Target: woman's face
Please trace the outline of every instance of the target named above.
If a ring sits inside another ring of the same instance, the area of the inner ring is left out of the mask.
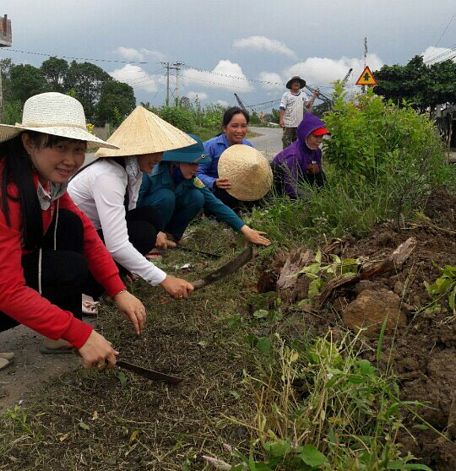
[[[50,182],[60,184],[66,183],[74,175],[84,162],[87,144],[83,141],[78,141],[70,139],[63,139],[57,141],[49,147],[41,147],[34,141],[33,141],[28,133],[22,133],[22,142],[24,147],[31,159],[32,163],[39,175],[40,182],[43,184]]]
[[[179,163],[179,167],[182,174],[185,179],[189,180],[195,177],[198,168],[198,164],[194,163]]]
[[[138,156],[138,164],[141,171],[142,172],[147,174],[151,173],[155,165],[161,161],[163,154],[163,152],[160,152],[156,153],[146,154]]]
[[[241,144],[247,133],[248,125],[247,121],[243,113],[235,113],[227,125],[223,127],[224,132],[230,145],[237,144]]]
[[[312,134],[310,134],[306,139],[306,143],[307,147],[311,150],[317,150],[320,146],[323,140],[323,136],[316,136]]]

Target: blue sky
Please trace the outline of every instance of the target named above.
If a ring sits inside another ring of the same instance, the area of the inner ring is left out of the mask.
[[[132,85],[138,101],[147,101],[158,105],[164,102],[166,90],[163,62],[182,62],[179,81],[179,94],[194,99],[197,95],[203,105],[210,103],[234,104],[234,92],[238,93],[246,104],[255,104],[279,99],[284,90],[284,84],[291,75],[300,74],[313,86],[319,86],[324,93],[329,93],[332,81],[342,78],[351,66],[354,70],[350,80],[355,82],[364,65],[364,36],[368,37],[368,64],[373,71],[385,64],[404,64],[417,54],[423,54],[429,59],[456,46],[456,3],[452,0],[425,1],[421,0],[340,0],[312,2],[305,0],[176,0],[170,1],[138,0],[2,0],[0,15],[7,13],[13,25],[13,47],[0,49],[0,58],[10,57],[14,63],[28,63],[39,66],[48,54],[66,58],[77,57],[81,60],[97,59],[96,63],[116,78]],[[175,78],[171,75],[171,85],[174,92]]]

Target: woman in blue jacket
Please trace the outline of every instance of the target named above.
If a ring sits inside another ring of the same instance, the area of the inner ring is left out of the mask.
[[[203,182],[206,187],[214,193],[217,198],[230,207],[237,210],[246,204],[238,200],[232,196],[227,192],[231,187],[231,181],[227,178],[220,178],[218,171],[218,162],[221,155],[227,148],[235,144],[244,144],[253,147],[252,143],[246,139],[248,129],[249,115],[246,111],[238,107],[231,107],[224,112],[222,123],[222,133],[210,139],[204,143],[204,149],[210,158],[206,161],[200,161],[197,173],[198,178]]]
[[[217,220],[224,222],[237,231],[241,232],[246,240],[255,244],[267,246],[270,242],[263,233],[250,228],[237,216],[235,212],[214,195],[196,175],[199,163],[207,163],[211,159],[204,151],[203,142],[196,136],[190,136],[198,142],[194,145],[173,151],[165,152],[162,160],[149,175],[144,175],[138,202],[138,207],[145,206],[153,207],[157,212],[157,218],[160,222],[159,233],[156,246],[165,248],[180,240],[191,220],[203,210],[206,214],[215,216]]]

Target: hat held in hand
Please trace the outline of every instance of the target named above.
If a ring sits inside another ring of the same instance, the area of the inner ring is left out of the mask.
[[[273,179],[271,168],[268,161],[261,152],[250,146],[243,144],[234,144],[226,149],[221,155],[218,164],[218,168],[219,178],[225,178],[229,180],[232,187],[226,190],[230,195],[241,201],[254,201],[260,199],[266,195],[271,188]]]

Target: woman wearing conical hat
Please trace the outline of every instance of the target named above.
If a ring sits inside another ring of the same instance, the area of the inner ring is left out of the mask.
[[[163,159],[154,169],[150,175],[144,175],[138,203],[139,207],[146,206],[154,208],[160,216],[160,230],[164,232],[169,240],[179,242],[189,224],[202,210],[207,214],[226,224],[243,235],[245,240],[254,244],[266,246],[270,245],[270,241],[266,238],[264,233],[249,227],[237,214],[214,195],[202,182],[196,175],[199,164],[209,161],[209,156],[205,153],[203,143],[200,138],[194,135],[188,135],[196,140],[196,144],[172,151],[165,152]]]
[[[50,92],[33,96],[25,102],[21,124],[0,126],[0,332],[22,323],[47,337],[40,349],[44,353],[65,353],[77,349],[85,366],[114,366],[117,353],[108,341],[88,324],[82,321],[81,297],[89,272],[127,316],[139,335],[146,318],[145,309],[141,302],[127,291],[115,264],[88,218],[75,206],[66,191],[68,180],[83,163],[87,146],[113,147],[87,132],[83,107],[75,98],[59,93]],[[10,352],[0,354],[0,368],[8,365],[14,356]]]
[[[186,134],[139,105],[122,123],[106,142],[118,146],[118,150],[103,149],[97,152],[98,159],[78,173],[70,182],[69,193],[77,205],[92,221],[117,264],[126,271],[139,276],[152,285],[160,285],[172,296],[177,299],[186,298],[193,290],[193,286],[185,280],[168,275],[149,261],[145,256],[156,246],[156,240],[164,235],[158,234],[159,216],[151,207],[137,208],[138,195],[144,173],[150,173],[155,165],[161,160],[163,152],[191,145],[196,142]],[[100,294],[95,282],[90,292],[85,293],[95,297]]]

